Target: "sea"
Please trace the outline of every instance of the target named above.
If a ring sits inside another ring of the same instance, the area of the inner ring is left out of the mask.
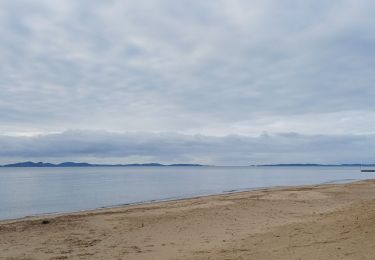
[[[136,167],[97,167],[21,168],[0,167],[0,220],[13,219],[44,214],[64,213],[131,204],[135,204],[178,199],[272,187],[350,182],[375,178],[375,173],[361,173],[359,167],[341,167],[331,166],[327,167],[295,166],[290,167],[282,166],[258,166],[240,167],[192,166],[144,167],[138,166]]]

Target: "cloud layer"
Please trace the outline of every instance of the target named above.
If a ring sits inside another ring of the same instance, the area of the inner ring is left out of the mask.
[[[304,163],[308,162],[317,163],[347,163],[360,162],[367,163],[372,162],[375,155],[373,148],[375,144],[375,135],[319,136],[306,136],[294,133],[271,135],[265,133],[256,137],[234,135],[222,137],[214,137],[197,135],[134,133],[123,134],[92,131],[68,131],[63,133],[29,137],[14,137],[0,136],[0,157],[4,163],[22,160],[32,160],[36,161],[45,160],[52,162],[71,161],[87,161],[95,163],[118,163],[149,162],[176,163],[184,162],[221,165],[242,165],[276,163]]]
[[[221,155],[207,156],[209,161],[230,163],[225,158],[231,157],[234,163],[250,162],[257,148],[268,147],[266,139],[257,137],[264,131],[269,132],[276,143],[284,142],[283,132],[297,132],[299,138],[289,139],[298,142],[302,136],[308,144],[314,143],[310,158],[299,159],[313,162],[316,136],[321,136],[320,149],[325,149],[326,143],[342,141],[344,146],[356,143],[357,138],[371,142],[375,129],[375,87],[375,47],[375,2],[370,0],[306,1],[248,0],[229,0],[187,1],[157,0],[101,1],[5,0],[0,2],[0,129],[1,139],[9,146],[1,156],[10,158],[18,143],[44,141],[55,136],[47,133],[62,133],[59,138],[65,138],[67,129],[79,129],[114,132],[135,132],[143,156],[165,160],[164,151],[158,143],[148,142],[149,147],[143,146],[142,137],[174,143],[177,137],[179,150],[183,148],[184,140],[188,139],[187,151],[193,146],[209,146],[209,140],[220,140]],[[115,144],[103,142],[102,154],[98,152],[98,141],[92,139],[85,156],[118,156],[117,149],[104,149]],[[244,136],[240,139],[251,146],[246,154],[225,152],[238,150],[235,135]],[[68,149],[61,147],[61,155],[74,157],[82,148],[72,146]],[[33,143],[39,149],[25,148],[24,157],[40,157],[39,147]],[[43,137],[9,139],[5,136],[33,135],[41,133]],[[264,156],[257,155],[254,162],[267,161],[268,151],[263,151]],[[203,150],[191,155],[193,161],[204,157]],[[289,161],[293,161],[300,152],[289,150]],[[120,156],[138,156],[133,142],[131,153]],[[367,151],[368,144],[362,142],[362,146],[353,148]],[[189,153],[178,153],[182,160],[189,159]],[[278,161],[271,149],[268,155]],[[130,134],[123,134],[120,139],[127,139]],[[198,145],[199,134],[205,136]],[[290,144],[288,149],[300,147]],[[352,157],[356,158],[356,151],[352,151]],[[165,132],[173,134],[154,135]]]

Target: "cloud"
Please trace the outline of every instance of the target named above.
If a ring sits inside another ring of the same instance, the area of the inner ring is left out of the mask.
[[[245,125],[249,132],[285,131],[284,127],[277,129],[268,129],[268,124],[255,125],[266,118],[276,118],[291,131],[296,117],[303,116],[301,122],[313,120],[319,115],[334,114],[348,118],[352,114],[373,115],[374,73],[374,19],[371,12],[375,4],[371,1],[306,1],[302,3],[270,1],[168,1],[69,1],[34,0],[30,1],[10,0],[1,2],[0,51],[1,66],[0,75],[0,125],[3,132],[52,132],[75,128],[117,131],[131,131],[204,132],[231,134],[230,125]],[[316,119],[314,135],[330,130]],[[370,122],[358,131],[366,132],[375,130],[375,125]],[[354,133],[350,127],[342,132]],[[334,128],[334,119],[328,128]],[[302,133],[312,132],[305,128]]]
[[[0,2],[0,132],[3,145],[7,145],[2,154],[3,158],[28,157],[32,158],[85,156],[93,160],[106,155],[108,160],[170,160],[170,153],[177,153],[175,160],[241,164],[249,162],[322,160],[337,161],[336,155],[314,156],[297,152],[301,146],[288,143],[293,140],[309,151],[319,143],[324,150],[327,143],[341,141],[353,158],[357,158],[357,139],[371,143],[375,132],[374,71],[375,18],[372,13],[375,3],[369,0],[341,0],[332,2],[311,0],[301,2],[268,0],[264,1],[229,0],[187,1],[158,0],[100,1],[4,0]],[[91,132],[77,135],[76,145],[57,141],[71,138],[68,129],[83,129],[106,132],[133,132],[114,138],[114,134],[95,135],[88,141]],[[289,150],[277,153],[273,149],[259,153],[254,147],[261,151],[267,140],[274,140],[276,144],[286,141]],[[121,140],[131,153],[120,149],[112,139]],[[299,137],[284,137],[281,132],[297,132]],[[198,152],[190,156],[186,147],[199,147]],[[259,137],[263,131],[270,133],[270,139]],[[349,155],[343,155],[341,160],[348,161]],[[47,133],[62,133],[53,136]],[[14,136],[35,136],[26,138]]]
[[[218,137],[199,135],[188,135],[165,133],[156,134],[144,133],[114,133],[94,131],[81,131],[75,130],[56,134],[52,134],[29,137],[20,137],[0,136],[0,156],[3,162],[26,160],[61,162],[66,160],[108,163],[158,162],[169,163],[195,163],[225,165],[244,165],[268,163],[304,163],[308,162],[325,163],[373,162],[375,154],[372,148],[375,144],[374,135],[359,136],[349,135],[325,136],[320,135],[314,136],[301,135],[296,133],[272,134],[265,133],[256,137],[234,135]]]

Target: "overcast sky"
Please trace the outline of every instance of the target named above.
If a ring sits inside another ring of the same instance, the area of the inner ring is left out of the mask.
[[[243,165],[263,163],[307,162],[334,163],[375,162],[375,0],[307,0],[303,1],[257,0],[106,0],[63,0],[0,0],[0,163],[30,160],[59,162],[67,160],[97,162],[124,162],[203,163],[224,165]]]

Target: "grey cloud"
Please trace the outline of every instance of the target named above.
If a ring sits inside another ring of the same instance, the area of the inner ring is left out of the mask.
[[[190,132],[198,133],[218,128],[225,134],[232,133],[226,126],[247,124],[247,130],[254,126],[252,132],[271,131],[285,131],[285,129],[268,129],[268,125],[258,125],[262,118],[276,118],[284,122],[289,131],[295,131],[289,118],[301,115],[308,121],[325,114],[335,114],[347,117],[358,112],[372,117],[374,107],[373,97],[374,67],[374,19],[371,11],[375,7],[373,1],[306,1],[298,3],[294,1],[167,1],[63,1],[35,0],[31,1],[11,0],[1,2],[0,51],[0,113],[2,132],[30,131],[51,132],[74,128],[111,130]],[[315,134],[324,133],[327,129],[317,121]],[[375,124],[369,123],[359,131],[375,131]],[[348,127],[343,132],[354,134]],[[307,134],[310,129],[299,129]]]
[[[129,163],[138,162],[152,162],[175,163],[181,162],[226,165],[243,165],[269,163],[288,163],[292,162],[299,163],[313,162],[318,163],[335,163],[372,162],[375,154],[372,148],[375,144],[375,135],[345,135],[329,136],[323,135],[307,136],[296,133],[272,134],[265,133],[256,137],[233,135],[218,137],[199,135],[186,135],[166,133],[155,134],[145,133],[113,133],[93,131],[69,131],[58,134],[41,135],[30,137],[18,137],[0,136],[0,155],[3,161],[18,161],[26,159],[41,160],[48,160],[54,162],[59,162],[67,160],[97,162]]]
[[[282,162],[332,162],[371,161],[375,130],[374,71],[375,18],[372,13],[375,3],[369,0],[309,1],[244,0],[186,1],[159,0],[101,1],[6,0],[0,2],[0,154],[3,162],[21,159],[72,160],[131,162],[137,161],[188,162],[223,164],[240,164]],[[84,129],[101,131],[64,131],[68,129]],[[126,131],[133,133],[121,134],[108,133]],[[280,134],[280,132],[296,132],[300,134]],[[37,132],[43,135],[29,137]],[[260,135],[265,130],[269,135]]]

